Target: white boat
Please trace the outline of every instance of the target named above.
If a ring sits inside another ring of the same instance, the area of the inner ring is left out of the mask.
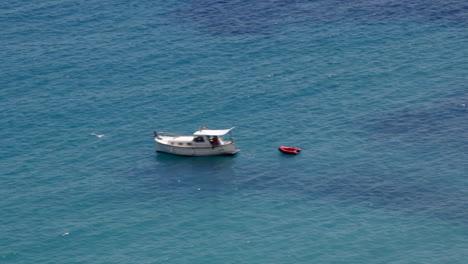
[[[207,127],[201,127],[201,129],[197,131],[192,135],[179,135],[174,133],[154,131],[154,137],[156,144],[156,152],[163,152],[177,155],[190,156],[204,156],[227,155],[233,155],[240,151],[236,148],[235,143],[232,137],[231,130],[234,128],[216,130],[205,128]],[[229,133],[230,139],[228,140],[222,138]]]

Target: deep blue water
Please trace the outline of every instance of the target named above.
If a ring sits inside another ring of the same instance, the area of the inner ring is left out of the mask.
[[[468,58],[468,4],[462,0],[438,1],[421,0],[405,3],[396,0],[308,1],[206,0],[192,1],[9,0],[0,2],[0,169],[0,262],[13,263],[465,263],[468,258]],[[233,134],[241,151],[235,157],[179,157],[155,152],[152,129],[190,134],[203,125],[213,128],[236,127]],[[304,150],[297,156],[285,156],[276,150],[279,145],[299,146]],[[106,135],[100,139],[92,133]]]

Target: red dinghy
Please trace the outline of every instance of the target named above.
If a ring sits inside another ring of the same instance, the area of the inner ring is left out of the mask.
[[[301,150],[300,148],[294,147],[280,146],[279,149],[282,153],[295,155],[299,153]]]

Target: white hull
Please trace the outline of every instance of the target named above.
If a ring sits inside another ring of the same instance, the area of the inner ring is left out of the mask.
[[[228,155],[233,155],[240,151],[236,148],[234,144],[228,144],[215,147],[181,147],[169,145],[164,144],[156,141],[156,151],[178,155],[189,156],[205,156]]]
[[[205,156],[228,155],[233,155],[240,151],[237,149],[233,140],[224,140],[222,136],[223,136],[230,132],[233,129],[215,130],[206,129],[204,127],[197,131],[192,135],[188,136],[184,135],[174,135],[174,133],[162,132],[154,131],[154,136],[156,144],[156,152],[163,152],[177,155],[190,156]],[[173,134],[170,136],[163,134]]]

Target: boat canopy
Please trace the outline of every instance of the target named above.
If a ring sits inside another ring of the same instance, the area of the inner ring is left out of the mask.
[[[230,132],[235,127],[228,129],[215,130],[211,129],[204,129],[204,128],[199,130],[194,133],[195,136],[223,136]]]

